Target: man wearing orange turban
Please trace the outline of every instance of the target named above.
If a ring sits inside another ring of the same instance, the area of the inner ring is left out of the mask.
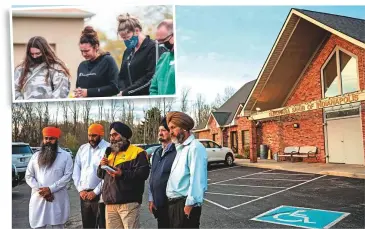
[[[61,134],[61,130],[59,128],[53,127],[45,127],[42,131],[43,137],[53,137],[59,139]]]
[[[63,228],[69,217],[69,210],[70,206],[68,193],[66,187],[72,177],[73,162],[70,154],[62,149],[58,146],[58,140],[61,135],[61,129],[54,127],[46,127],[42,130],[43,140],[40,151],[34,153],[28,164],[25,177],[27,184],[31,187],[32,191],[29,206],[29,219],[31,228],[45,227],[49,225],[55,228]],[[56,213],[54,209],[60,209]]]
[[[88,143],[82,145],[76,154],[73,173],[73,178],[75,186],[79,192],[81,205],[81,212],[83,228],[95,228],[95,225],[99,225],[99,228],[105,228],[105,206],[101,199],[102,180],[97,175],[98,162],[104,157],[105,151],[109,144],[108,142],[103,139],[104,135],[104,129],[103,125],[96,123],[89,125],[88,132]],[[97,215],[99,211],[100,215]]]
[[[167,115],[167,122],[172,141],[176,144],[177,155],[173,163],[171,172],[167,183],[166,194],[169,202],[168,219],[170,223],[169,228],[199,228],[201,211],[204,194],[207,189],[207,153],[205,148],[194,136],[190,131],[194,126],[194,121],[190,116],[182,112],[169,112]]]

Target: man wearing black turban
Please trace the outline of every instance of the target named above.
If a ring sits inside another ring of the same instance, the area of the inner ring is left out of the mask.
[[[110,125],[110,147],[107,148],[105,156],[101,161],[98,170],[98,176],[104,180],[102,193],[104,202],[106,206],[106,210],[105,214],[106,218],[106,228],[139,228],[139,221],[140,207],[144,190],[144,184],[148,177],[150,170],[146,152],[142,148],[132,145],[129,140],[132,136],[132,131],[126,124],[119,122],[115,122]],[[108,166],[115,170],[113,171],[105,170],[100,167]]]
[[[157,220],[158,224],[158,228],[169,228],[168,213],[168,203],[166,193],[166,189],[167,183],[170,173],[173,162],[176,156],[176,152],[175,145],[171,142],[171,138],[169,133],[169,129],[167,125],[166,118],[163,118],[159,126],[159,140],[163,146],[157,148],[154,152],[152,157],[151,164],[151,174],[149,180],[149,208],[150,212],[154,215]]]

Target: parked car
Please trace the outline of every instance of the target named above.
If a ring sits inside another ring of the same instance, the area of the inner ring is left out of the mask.
[[[227,147],[223,147],[215,142],[209,139],[196,139],[198,140],[203,144],[207,151],[208,157],[208,164],[225,162],[224,163],[229,166],[233,166],[235,158],[234,157],[233,150]]]
[[[19,183],[19,175],[16,167],[13,163],[12,165],[12,187],[14,187],[18,185]]]
[[[41,150],[41,147],[31,147],[31,148],[34,154],[35,152],[36,154],[36,152]]]
[[[161,144],[159,143],[153,143],[151,144],[134,144],[134,145],[139,147],[143,149],[147,152],[148,158],[150,159],[154,151],[157,147],[161,146]]]
[[[68,148],[67,148],[61,147],[61,148],[69,153],[70,153],[70,154],[73,160],[73,157],[74,159],[73,152]]]
[[[20,181],[24,178],[25,174],[29,161],[33,154],[33,152],[28,143],[20,142],[13,142],[12,145],[12,164],[14,164],[17,170],[19,177],[19,181]]]

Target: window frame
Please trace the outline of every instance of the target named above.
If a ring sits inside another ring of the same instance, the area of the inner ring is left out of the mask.
[[[338,46],[336,46],[324,63],[321,68],[321,84],[322,98],[329,98],[333,97],[340,96],[350,93],[354,93],[353,92],[343,93],[342,80],[341,70],[340,59],[340,51],[348,55],[356,60],[356,71],[358,84],[356,85],[357,87],[357,91],[361,90],[360,89],[360,79],[359,72],[358,59],[357,55],[354,54]],[[325,93],[324,72],[325,67],[326,67],[333,56],[334,54],[336,58],[336,68],[338,79],[338,89],[339,95],[329,97],[325,97]]]

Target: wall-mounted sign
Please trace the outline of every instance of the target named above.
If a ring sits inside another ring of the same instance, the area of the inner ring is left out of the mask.
[[[308,111],[330,107],[357,102],[365,100],[365,91],[358,91],[360,92],[350,93],[345,95],[328,98],[313,101],[305,103],[298,104],[286,107],[274,109],[256,113],[250,116],[250,119],[255,120],[263,119],[267,118],[274,117],[291,114]]]

